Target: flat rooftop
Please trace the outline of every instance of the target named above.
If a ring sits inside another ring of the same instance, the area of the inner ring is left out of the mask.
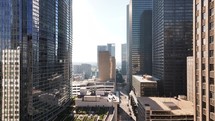
[[[192,103],[192,102],[180,99],[171,98],[165,97],[137,97],[138,103],[139,103],[144,106],[145,105],[149,105],[151,109],[151,110],[156,111],[171,111],[173,114],[178,115],[194,115],[194,107]]]
[[[140,82],[149,83],[157,83],[157,81],[160,80],[152,76],[148,75],[143,75],[145,76],[139,75],[131,75]]]

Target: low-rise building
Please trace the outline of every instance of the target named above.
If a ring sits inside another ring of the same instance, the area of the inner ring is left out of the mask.
[[[186,121],[193,121],[194,119],[194,107],[192,103],[192,102],[183,99],[177,98],[158,97],[139,97],[137,98],[138,102],[138,110],[137,121],[156,121],[154,120],[164,121],[171,120],[171,121],[175,120]]]
[[[152,76],[148,75],[142,75],[144,76],[137,75],[133,75],[132,78],[132,89],[134,92],[136,96],[136,97],[149,96],[156,96],[157,94],[157,83],[158,79]]]
[[[113,112],[112,114],[108,116],[107,120],[110,121],[117,121],[118,108],[119,102],[120,104],[119,95],[118,96],[111,93],[107,95],[92,95],[92,93],[89,94],[91,95],[87,94],[83,96],[81,96],[75,99],[75,106],[78,107],[106,107],[113,108]]]
[[[87,91],[94,90],[96,94],[100,95],[104,95],[105,93],[109,94],[108,93],[114,92],[115,87],[115,83],[112,81],[102,82],[91,80],[85,80],[83,81],[73,81],[72,84],[72,95],[75,96],[81,95],[81,92],[83,92],[83,93]]]

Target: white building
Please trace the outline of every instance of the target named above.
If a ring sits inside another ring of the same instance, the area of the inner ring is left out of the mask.
[[[20,117],[20,95],[20,50],[14,50],[6,49],[8,50],[3,50],[2,55],[2,72],[3,76],[2,77],[2,121],[19,121]]]
[[[193,61],[194,63],[193,58],[192,56],[189,57],[187,57],[187,100],[188,100],[194,103],[194,97],[195,99],[194,94],[195,88],[194,84],[195,84],[193,77],[194,73],[193,68]]]
[[[72,95],[74,96],[81,95],[81,92],[84,93],[88,92],[86,91],[94,90],[96,94],[100,95],[104,95],[105,93],[110,94],[108,93],[114,92],[115,87],[114,82],[100,82],[92,80],[86,80],[82,81],[73,81],[72,84]]]

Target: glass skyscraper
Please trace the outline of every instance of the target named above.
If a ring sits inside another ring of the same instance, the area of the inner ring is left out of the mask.
[[[72,63],[72,0],[1,0],[0,3],[0,78],[2,94],[4,93],[4,97],[2,97],[2,118],[5,121],[13,120],[32,121],[42,121],[51,120],[59,113],[63,110],[68,103],[70,98],[70,83]],[[14,63],[9,63],[14,59],[20,59],[20,61],[14,61]],[[19,50],[19,58],[16,57],[17,50]],[[19,106],[10,107],[10,105],[15,105],[19,103]],[[18,64],[19,68],[16,69],[14,64]],[[13,87],[6,86],[13,83]],[[8,100],[9,98],[15,100]],[[11,71],[13,69],[16,71]]]
[[[128,6],[127,7],[127,30],[128,58],[128,79],[131,80],[131,75],[134,74],[142,75],[143,74],[151,74],[151,71],[146,70],[151,68],[149,68],[145,65],[150,65],[151,63],[151,58],[147,55],[151,55],[151,52],[146,49],[146,47],[151,49],[151,45],[150,42],[152,41],[150,31],[152,31],[150,26],[152,21],[146,19],[151,17],[150,13],[152,10],[152,0],[130,0],[130,2]],[[146,27],[146,23],[150,23],[147,25]],[[147,32],[147,34],[145,33],[143,32]]]
[[[179,94],[186,94],[186,57],[192,55],[192,6],[193,0],[154,0],[153,3],[153,32],[153,37],[152,35],[153,41],[153,65],[153,70],[152,72],[155,77],[161,79],[162,90],[161,87],[159,93],[168,96],[176,96]]]

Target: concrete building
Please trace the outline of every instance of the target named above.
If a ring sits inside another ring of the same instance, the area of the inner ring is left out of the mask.
[[[151,73],[147,71],[149,70],[148,65],[149,65],[151,64],[151,60],[149,56],[151,55],[151,52],[149,51],[152,46],[151,45],[152,40],[151,39],[152,34],[151,36],[152,27],[150,26],[152,22],[150,17],[151,17],[150,13],[145,13],[148,11],[152,12],[152,0],[130,0],[129,6],[127,8],[127,35],[128,63],[128,78],[130,87],[131,89],[131,85],[132,75],[149,74]]]
[[[1,0],[0,3],[0,64],[0,82],[3,82],[5,87],[2,87],[1,91],[5,91],[4,96],[1,96],[1,103],[3,98],[3,97],[7,100],[2,103],[2,116],[3,121],[11,121],[15,118],[16,121],[18,117],[20,121],[51,121],[69,105],[71,100],[70,90],[70,86],[72,74],[72,7],[72,0],[49,0],[51,1],[43,0],[17,0],[11,1],[5,0]],[[19,53],[14,51],[20,48],[20,63],[17,65],[13,65],[15,61],[5,65],[4,64],[3,60],[13,60],[12,54],[15,58],[16,56],[12,53]],[[11,54],[5,53],[10,58],[3,59],[1,55],[4,55],[3,50],[7,51],[11,50]],[[58,102],[54,104],[50,103],[48,98],[40,98],[48,96]],[[3,76],[3,72],[9,74]],[[7,72],[4,67],[3,69],[2,66],[6,66]],[[10,85],[10,89],[6,86]]]
[[[114,92],[115,88],[115,83],[110,81],[104,82],[100,82],[96,80],[95,81],[93,80],[85,80],[83,81],[73,81],[72,86],[72,95],[75,96],[86,94],[87,91],[94,90],[95,92],[95,94],[101,95],[108,94]]]
[[[132,89],[134,92],[136,96],[136,97],[149,96],[156,96],[158,95],[157,88],[157,83],[158,79],[149,75],[145,75],[141,76],[137,75],[133,75],[132,78]]]
[[[195,121],[215,121],[215,89],[214,82],[215,84],[214,75],[214,61],[215,63],[214,54],[215,46],[214,41],[214,37],[215,33],[214,28],[214,0],[194,0],[193,7],[193,62],[193,69],[194,73],[193,76],[195,90],[194,94],[195,98],[194,102],[195,108]]]
[[[21,74],[20,67],[20,51],[19,49],[15,50],[9,49],[5,49],[7,50],[3,50],[2,55],[2,75],[3,73],[2,80],[2,106],[1,104],[2,112],[2,121],[19,121],[20,119],[20,72]]]
[[[74,74],[83,74],[85,79],[87,79],[91,77],[92,75],[92,69],[91,71],[92,66],[89,64],[84,64],[86,63],[79,65],[75,65],[73,66],[74,68],[73,67],[74,71],[73,70]]]
[[[153,0],[153,22],[152,26],[153,31],[152,33],[153,41],[152,46],[153,44],[153,57],[152,59],[153,67],[152,75],[161,80],[162,84],[162,88],[158,88],[160,93],[166,96],[170,96],[185,95],[187,94],[186,77],[187,79],[186,72],[186,57],[192,55],[192,6],[193,0]]]
[[[193,108],[194,108],[191,102],[181,99],[170,98],[162,97],[139,97],[137,98],[138,102],[138,110],[137,121],[157,121],[155,120],[164,121],[193,121],[194,119],[194,112]]]
[[[103,46],[103,45],[97,47],[98,59],[98,68],[99,72],[98,76],[100,80],[101,81],[114,80],[115,82],[116,76],[116,68],[115,51],[115,44],[107,44],[107,46]]]
[[[105,81],[110,80],[110,56],[111,58],[109,51],[100,51],[98,54],[98,64],[99,74],[99,78],[101,81]]]
[[[194,72],[193,69],[194,66],[193,63],[194,65],[193,61],[194,63],[193,58],[194,57],[190,56],[188,57],[187,58],[187,100],[193,102],[194,104],[194,98],[195,100],[194,95],[195,88],[194,83],[195,83],[193,79]]]
[[[116,80],[116,60],[114,56],[110,57],[110,80]]]

